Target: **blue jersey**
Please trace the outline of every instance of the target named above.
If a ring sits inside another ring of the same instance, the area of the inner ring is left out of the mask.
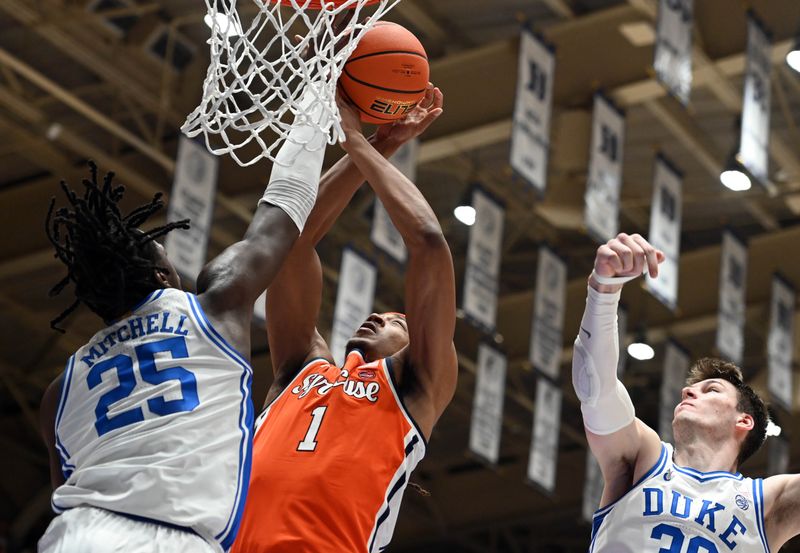
[[[196,296],[174,288],[155,291],[127,317],[99,332],[68,360],[56,418],[56,445],[66,482],[55,490],[51,501],[56,512],[84,504],[191,529],[218,549],[227,550],[235,539],[249,479],[253,414],[251,396],[252,371],[245,358],[229,346],[204,315]]]
[[[724,471],[704,472],[674,464],[672,460],[673,448],[668,444],[663,444],[659,461],[623,497],[596,512],[593,520],[591,553],[638,553],[652,551],[675,553],[740,553],[769,552],[764,525],[763,481]]]

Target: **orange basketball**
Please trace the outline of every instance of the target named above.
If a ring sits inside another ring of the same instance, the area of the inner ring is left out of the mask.
[[[400,25],[389,22],[378,22],[373,28],[366,32],[346,63],[339,82],[343,95],[359,108],[362,121],[377,124],[385,124],[402,118],[417,105],[424,95],[429,78],[429,67],[426,53],[420,41],[409,31]]]

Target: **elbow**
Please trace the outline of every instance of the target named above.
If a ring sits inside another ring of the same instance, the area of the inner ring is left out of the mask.
[[[411,243],[407,244],[408,250],[423,252],[449,251],[449,247],[446,239],[438,222],[431,222],[421,226],[415,234],[415,238]]]

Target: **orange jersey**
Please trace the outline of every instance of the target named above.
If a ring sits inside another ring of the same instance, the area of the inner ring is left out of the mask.
[[[384,549],[391,539],[403,493],[412,471],[425,454],[426,445],[423,436],[403,406],[394,384],[389,358],[367,364],[359,351],[351,351],[341,369],[322,359],[310,361],[259,417],[254,441],[250,485],[241,525],[232,552],[237,553],[368,553]]]

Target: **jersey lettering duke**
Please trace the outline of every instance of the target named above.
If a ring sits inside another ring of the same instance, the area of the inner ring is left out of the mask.
[[[655,466],[619,500],[597,511],[593,519],[591,553],[640,553],[646,551],[666,553],[716,553],[769,551],[764,529],[763,494],[763,480],[744,477],[740,474],[718,471],[706,473],[674,464],[672,460],[673,448],[668,444],[662,444],[661,456]]]
[[[210,324],[195,296],[173,288],[155,291],[126,318],[102,330],[70,358],[67,365],[56,418],[56,446],[66,482],[55,490],[51,500],[55,512],[85,505],[189,529],[208,541],[214,549],[228,550],[235,537],[244,503],[250,465],[253,414],[250,396],[252,373],[249,363],[224,340]]]
[[[254,458],[250,489],[240,532],[232,553],[376,553],[384,550],[390,542],[404,491],[412,472],[425,453],[425,439],[405,409],[395,388],[389,359],[366,363],[359,351],[350,351],[342,368],[321,358],[308,363],[259,418],[254,443]]]

